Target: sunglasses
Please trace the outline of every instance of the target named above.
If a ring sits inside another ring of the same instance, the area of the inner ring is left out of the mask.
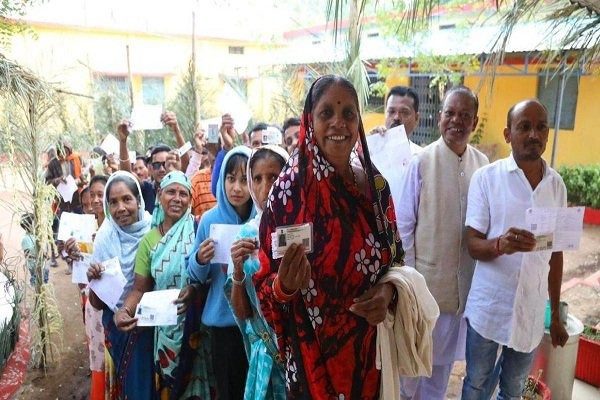
[[[160,169],[161,167],[165,168],[166,163],[165,161],[161,162],[156,161],[151,163],[152,168],[156,170]]]

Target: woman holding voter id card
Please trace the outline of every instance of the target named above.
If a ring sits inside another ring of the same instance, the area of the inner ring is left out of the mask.
[[[256,217],[242,226],[231,248],[231,264],[225,289],[243,338],[249,365],[244,394],[244,399],[263,400],[286,400],[286,394],[282,359],[279,355],[275,335],[264,319],[251,277],[260,269],[260,262],[256,256],[258,247],[258,233],[261,217],[267,201],[270,189],[284,167],[289,155],[280,145],[266,145],[254,149],[248,161],[247,172],[248,187],[257,212]]]
[[[223,244],[219,238],[211,237],[211,229],[217,226],[231,226],[244,224],[255,216],[255,211],[248,188],[246,169],[251,150],[245,146],[236,146],[225,155],[217,184],[217,205],[203,214],[199,224],[193,248],[188,260],[188,272],[193,281],[204,283],[211,282],[205,306],[202,313],[202,323],[210,328],[211,336],[211,349],[218,399],[239,399],[243,398],[248,365],[242,337],[224,293],[224,287],[227,276],[227,263],[215,258],[222,249]],[[230,247],[225,252],[229,253]]]
[[[135,279],[133,287],[120,310],[116,313],[115,322],[119,330],[132,331],[144,316],[143,310],[139,310],[135,315],[131,312],[136,309],[145,292],[160,291],[175,289],[177,311],[176,323],[167,325],[154,321],[155,314],[151,315],[147,325],[155,325],[154,344],[154,361],[157,391],[161,399],[210,399],[211,388],[210,381],[210,354],[206,332],[200,332],[200,304],[191,304],[197,298],[195,285],[191,285],[186,269],[186,256],[191,252],[194,239],[194,224],[190,209],[191,199],[191,185],[187,176],[181,171],[171,171],[161,181],[158,196],[158,207],[153,214],[152,228],[142,239],[138,247],[135,262]]]
[[[103,270],[102,263],[117,257],[122,273],[128,281],[116,305],[116,309],[122,309],[124,301],[132,287],[134,280],[134,263],[135,255],[142,237],[150,230],[151,216],[145,212],[143,199],[137,179],[129,172],[120,171],[113,174],[108,180],[105,188],[103,201],[105,219],[96,235],[91,265],[87,274],[91,285],[93,280],[102,279]],[[89,302],[97,309],[103,310],[102,321],[104,328],[106,350],[106,361],[105,370],[107,399],[155,399],[155,395],[152,357],[153,341],[153,330],[147,329],[124,332],[117,329],[114,321],[115,311],[104,304],[93,290],[89,290]]]
[[[371,163],[361,120],[356,90],[346,78],[330,75],[321,77],[314,82],[306,98],[298,145],[272,189],[260,226],[260,252],[261,268],[253,278],[263,314],[277,336],[280,354],[284,361],[288,398],[341,399],[379,399],[381,373],[376,368],[376,325],[384,320],[388,308],[393,302],[395,291],[392,285],[377,283],[395,261],[401,264],[403,253],[396,226],[388,184]]]

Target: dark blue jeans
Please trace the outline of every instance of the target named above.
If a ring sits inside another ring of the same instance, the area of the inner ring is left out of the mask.
[[[466,376],[464,380],[462,392],[462,400],[489,400],[499,382],[499,389],[498,400],[519,400],[535,354],[535,350],[529,353],[518,352],[506,346],[502,346],[500,356],[497,357],[500,344],[481,336],[468,324],[467,331],[466,354]]]

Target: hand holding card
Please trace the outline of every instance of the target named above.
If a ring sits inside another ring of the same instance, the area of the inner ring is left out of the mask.
[[[305,253],[311,253],[313,249],[312,238],[313,238],[312,231],[312,223],[305,223],[305,224],[277,227],[275,231],[271,234],[272,246],[272,253],[273,259],[277,259],[282,258],[291,244],[296,244],[301,245],[305,248]]]

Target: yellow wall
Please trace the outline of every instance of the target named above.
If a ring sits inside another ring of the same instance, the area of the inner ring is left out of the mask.
[[[167,100],[175,94],[179,83],[179,76],[187,70],[191,52],[191,37],[181,35],[164,35],[95,29],[47,24],[33,24],[31,28],[35,35],[27,34],[13,36],[8,57],[17,61],[48,81],[63,89],[80,94],[91,95],[93,75],[128,76],[126,45],[129,46],[134,103],[138,104],[142,102],[142,77],[163,77],[165,82],[165,96]],[[196,38],[196,59],[197,71],[201,76],[220,82],[223,75],[252,79],[257,77],[257,66],[266,48],[261,44],[249,41],[230,40],[215,38]],[[229,54],[229,46],[244,46],[244,55]]]
[[[478,92],[480,101],[479,116],[481,121],[483,117],[487,118],[483,130],[482,145],[495,145],[497,149],[496,158],[506,157],[510,152],[510,146],[504,142],[503,131],[506,124],[506,115],[509,108],[520,100],[536,97],[538,76],[503,76],[499,75],[495,79],[491,94],[489,88],[489,79],[483,82],[480,76],[465,76],[465,85]],[[596,75],[582,76],[579,85],[575,122],[574,130],[559,130],[555,166],[600,163],[600,135],[598,131],[600,124],[600,107],[598,107],[597,97],[600,92],[600,76]],[[384,124],[384,115],[371,113],[363,116],[364,125],[367,132],[375,126]],[[386,86],[391,87],[395,85],[408,85],[410,81],[405,71],[400,71],[386,79]],[[554,130],[551,129],[546,150],[543,156],[549,163],[551,158]],[[521,66],[499,67],[498,73],[516,73]]]

